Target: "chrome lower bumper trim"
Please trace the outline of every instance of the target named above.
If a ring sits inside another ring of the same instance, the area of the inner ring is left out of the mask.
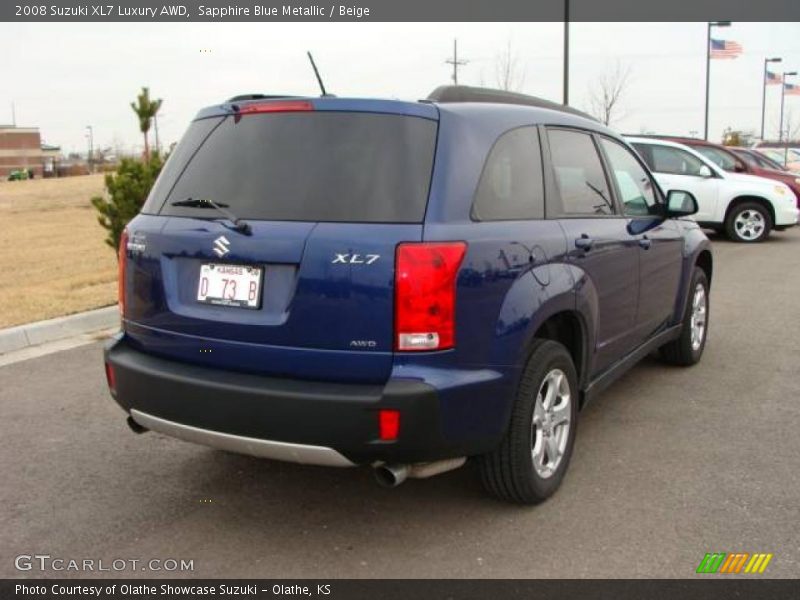
[[[233,452],[271,459],[303,464],[336,467],[351,467],[356,465],[335,450],[328,447],[299,444],[246,437],[199,428],[171,421],[132,409],[129,414],[136,422],[147,429],[186,441]]]

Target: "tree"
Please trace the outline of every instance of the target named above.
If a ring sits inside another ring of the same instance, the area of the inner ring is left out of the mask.
[[[495,75],[497,87],[503,90],[510,91],[519,91],[524,84],[525,78],[524,66],[520,66],[518,56],[513,49],[511,40],[508,40],[507,45],[504,51],[495,58]]]
[[[154,152],[149,160],[144,161],[128,158],[122,159],[116,173],[109,173],[105,177],[106,196],[96,196],[91,199],[92,204],[100,214],[98,218],[99,224],[109,232],[105,243],[117,250],[122,231],[129,221],[139,213],[162,167],[163,162],[158,152]]]
[[[597,78],[590,92],[590,113],[606,125],[610,125],[615,118],[619,118],[620,103],[630,79],[630,67],[617,62],[615,67]]]
[[[137,97],[137,103],[131,103],[131,107],[136,114],[139,120],[139,127],[144,137],[144,156],[145,160],[149,160],[150,156],[148,134],[153,120],[162,105],[162,99],[150,100],[149,87],[143,87],[141,92]]]

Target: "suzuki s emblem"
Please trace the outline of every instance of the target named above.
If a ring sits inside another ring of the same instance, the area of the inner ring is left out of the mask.
[[[225,236],[220,236],[214,241],[214,245],[213,252],[220,258],[225,256],[230,251],[229,248],[230,243]]]

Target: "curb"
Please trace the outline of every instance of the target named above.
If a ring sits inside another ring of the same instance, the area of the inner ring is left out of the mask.
[[[0,330],[0,355],[25,348],[59,340],[70,337],[111,328],[120,324],[119,308],[115,305],[62,317],[41,321]]]

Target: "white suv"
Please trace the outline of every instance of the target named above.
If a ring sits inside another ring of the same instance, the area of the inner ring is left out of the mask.
[[[772,229],[783,229],[798,224],[797,200],[791,189],[783,183],[750,175],[726,172],[694,150],[680,143],[657,139],[628,137],[630,142],[648,165],[665,193],[673,189],[690,191],[697,199],[699,210],[694,216],[695,220],[705,227],[725,232],[732,240],[742,242],[759,242],[766,238]]]

